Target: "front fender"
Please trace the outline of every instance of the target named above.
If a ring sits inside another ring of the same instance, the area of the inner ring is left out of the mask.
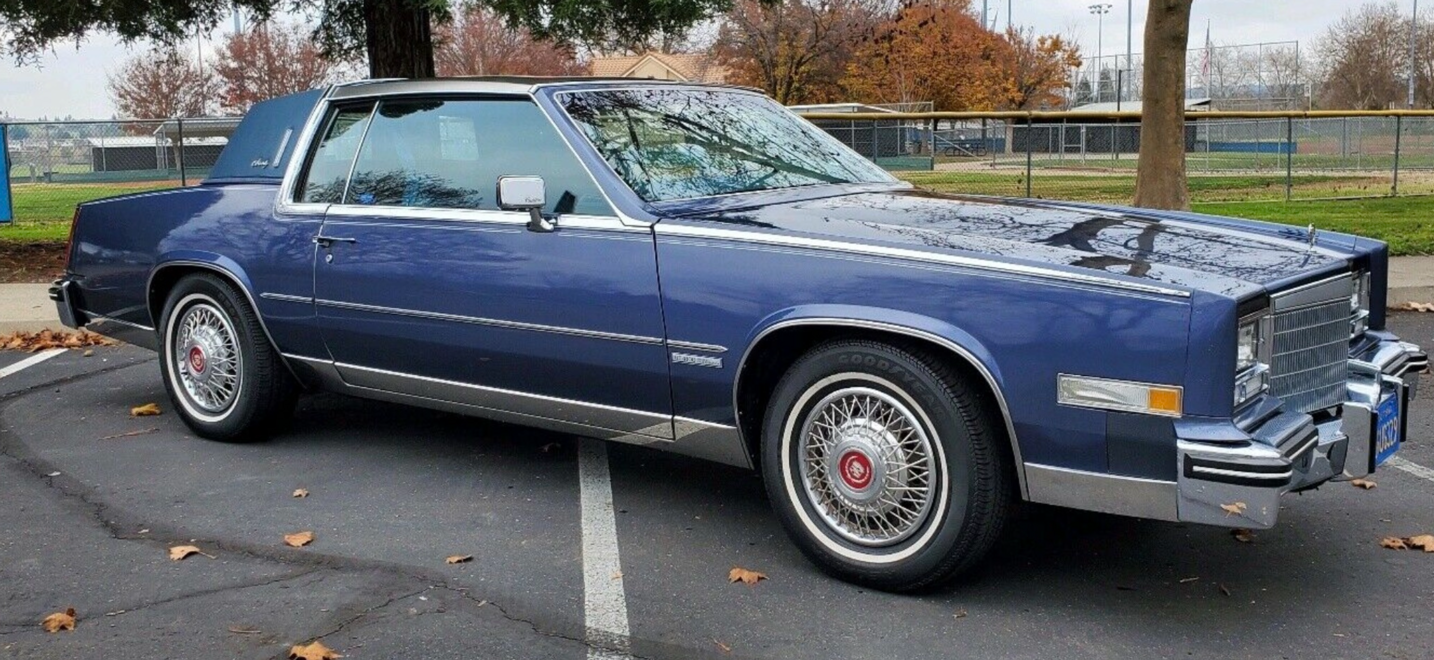
[[[834,304],[814,304],[790,307],[768,315],[749,332],[733,385],[734,410],[740,403],[742,373],[753,350],[763,339],[784,328],[804,326],[847,327],[902,335],[937,345],[968,364],[982,376],[998,404],[1014,459],[1019,486],[1023,497],[1028,497],[1024,465],[1019,441],[1004,392],[1003,382],[999,369],[990,351],[972,335],[948,322],[914,313],[874,307]]]

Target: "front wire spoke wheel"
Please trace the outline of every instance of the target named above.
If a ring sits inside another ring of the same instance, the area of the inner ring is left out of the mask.
[[[868,386],[848,386],[830,392],[810,408],[800,429],[801,479],[808,501],[825,525],[845,541],[864,547],[883,547],[901,543],[921,529],[932,509],[935,493],[932,439],[909,406],[889,394]]]

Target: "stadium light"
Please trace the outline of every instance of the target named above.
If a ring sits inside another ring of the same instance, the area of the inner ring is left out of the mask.
[[[1090,12],[1098,16],[1098,43],[1095,59],[1097,67],[1095,85],[1095,102],[1099,103],[1101,99],[1100,65],[1100,61],[1103,50],[1103,16],[1111,11],[1112,4],[1108,3],[1096,3],[1089,6]]]

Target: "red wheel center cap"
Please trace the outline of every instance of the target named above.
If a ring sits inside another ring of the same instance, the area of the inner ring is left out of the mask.
[[[839,458],[838,465],[840,476],[847,486],[855,490],[862,490],[871,484],[873,473],[871,460],[865,453],[855,450],[849,450]]]
[[[193,346],[188,353],[188,361],[191,368],[195,373],[199,373],[203,372],[206,366],[206,358],[203,350],[197,346]]]

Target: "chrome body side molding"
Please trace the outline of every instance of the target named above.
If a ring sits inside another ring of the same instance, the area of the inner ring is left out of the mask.
[[[611,441],[647,446],[745,468],[753,467],[735,427],[668,415],[425,377],[294,355],[284,354],[285,359],[325,389],[358,397],[418,406]]]
[[[315,300],[311,297],[277,293],[267,292],[262,292],[259,297],[262,299],[305,304],[312,304]]]
[[[531,331],[651,345],[660,345],[665,341],[661,338],[599,331],[488,318],[371,305],[324,299],[315,299],[317,305],[326,307],[426,319]]]
[[[940,335],[905,326],[866,320],[818,317],[786,320],[776,323],[764,329],[750,342],[739,363],[733,386],[733,410],[740,420],[740,386],[742,374],[753,349],[772,333],[784,328],[807,325],[847,327],[875,330],[904,335],[935,343],[956,354],[982,375],[998,404],[1013,456],[1018,484],[1023,497],[1030,499],[1025,466],[1010,411],[1003,392],[990,370],[966,348]]]

